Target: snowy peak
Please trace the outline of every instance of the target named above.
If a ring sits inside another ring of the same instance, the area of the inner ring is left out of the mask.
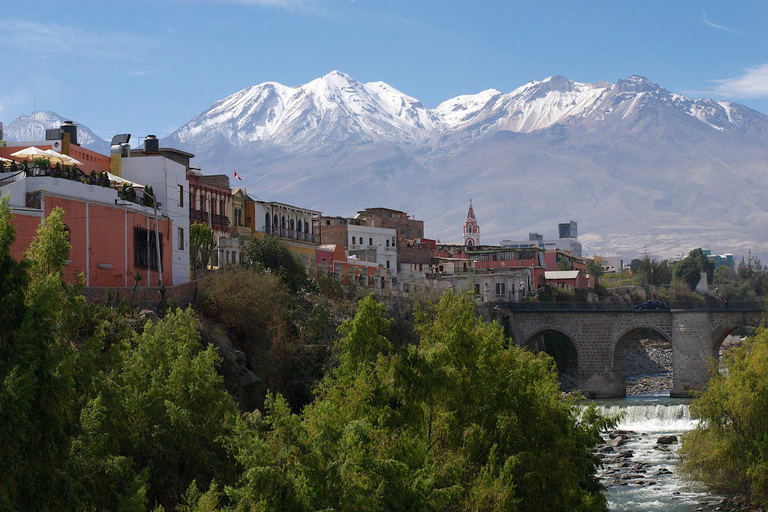
[[[616,90],[622,92],[647,92],[661,90],[666,92],[666,90],[662,89],[659,85],[651,81],[644,77],[637,75],[633,75],[628,78],[623,80],[618,80],[616,86]]]
[[[45,129],[59,128],[65,121],[69,120],[52,111],[43,111],[29,115],[23,114],[14,120],[4,126],[4,136],[7,141],[22,141],[45,140]],[[75,122],[78,128],[78,141],[80,145],[98,151],[105,152],[108,148],[108,144],[105,140],[98,136],[86,126],[80,123]]]
[[[171,135],[168,142],[201,152],[208,151],[224,154],[240,150],[253,154],[259,150],[252,144],[266,144],[292,154],[308,153],[320,148],[326,149],[385,141],[393,143],[421,144],[436,137],[440,139],[469,142],[502,130],[528,134],[560,124],[583,125],[590,133],[605,129],[636,130],[651,118],[686,119],[701,122],[700,128],[728,132],[749,130],[763,133],[766,117],[734,103],[711,100],[695,100],[671,93],[645,77],[633,75],[614,84],[607,82],[581,83],[559,75],[529,82],[505,94],[493,88],[476,94],[456,96],[431,109],[418,100],[381,81],[363,83],[340,71],[333,71],[306,84],[290,87],[274,82],[267,82],[247,88],[217,102]]]

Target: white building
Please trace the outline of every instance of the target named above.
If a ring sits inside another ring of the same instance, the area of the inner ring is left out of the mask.
[[[121,158],[120,170],[122,178],[138,184],[151,186],[159,206],[157,214],[169,217],[173,223],[172,238],[172,273],[174,285],[189,281],[190,273],[189,250],[189,184],[187,178],[188,161],[195,155],[178,150],[151,146],[158,141],[152,135],[145,138],[145,149],[135,149]],[[148,144],[150,151],[146,151]]]
[[[362,260],[376,262],[384,268],[393,276],[397,277],[397,250],[396,243],[397,233],[394,228],[385,228],[357,225],[349,223],[347,231],[347,245],[350,255]]]

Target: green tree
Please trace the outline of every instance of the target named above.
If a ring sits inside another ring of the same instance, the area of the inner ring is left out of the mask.
[[[602,265],[593,258],[587,261],[587,271],[590,275],[595,277],[595,288],[597,288],[599,283],[599,277],[604,274],[603,270]]]
[[[764,505],[768,503],[768,438],[765,427],[768,422],[768,330],[761,328],[756,335],[738,348],[728,351],[714,370],[705,391],[691,406],[692,413],[700,419],[699,427],[684,436],[681,449],[683,468],[690,476],[703,481],[713,487],[746,493]]]
[[[41,226],[28,254],[29,260],[19,263],[9,255],[15,234],[7,201],[0,203],[0,282],[2,286],[0,344],[0,428],[3,433],[3,448],[0,452],[0,510],[74,510],[73,490],[68,472],[69,445],[77,424],[73,363],[74,351],[65,336],[69,329],[63,329],[60,320],[65,317],[67,299],[66,288],[62,286],[61,270],[64,262],[62,256],[70,249],[65,237],[60,236],[63,231],[60,212],[54,211]]]
[[[301,262],[278,237],[271,235],[266,235],[252,238],[246,245],[244,250],[247,261],[251,264],[276,273],[291,292],[297,292],[305,288],[310,284],[304,266]]]
[[[239,484],[227,494],[242,510],[511,510],[520,511],[577,510],[605,510],[605,500],[595,473],[598,462],[591,452],[600,439],[599,430],[607,424],[590,410],[580,418],[573,402],[561,396],[553,361],[545,355],[539,357],[511,346],[499,324],[486,324],[474,316],[473,302],[465,297],[445,295],[433,312],[421,314],[416,326],[421,342],[395,351],[386,336],[391,324],[384,316],[384,308],[370,297],[361,301],[355,318],[345,323],[337,348],[338,366],[317,389],[317,399],[299,415],[293,414],[280,396],[268,399],[265,415],[254,413],[241,420],[231,449],[244,469]]]
[[[666,260],[659,260],[651,256],[648,251],[644,251],[641,258],[631,260],[630,265],[630,269],[634,275],[638,278],[640,285],[647,285],[658,286],[671,283],[672,277],[672,273]]]
[[[212,229],[207,225],[202,223],[194,222],[190,227],[190,259],[193,270],[194,279],[197,279],[200,268],[206,269],[217,244]]]
[[[691,250],[690,254],[675,264],[673,271],[673,277],[687,284],[692,291],[695,288],[701,278],[701,273],[706,272],[710,281],[711,281],[714,274],[715,266],[714,262],[706,256],[701,248]]]
[[[93,440],[103,435],[116,439],[117,452],[104,451],[105,458],[114,457],[118,464],[122,464],[122,457],[130,457],[138,472],[146,470],[147,494],[150,501],[172,507],[178,502],[194,480],[207,487],[214,479],[228,484],[234,477],[234,466],[223,445],[237,412],[235,404],[224,389],[222,378],[216,371],[220,359],[214,346],[203,349],[196,326],[197,320],[193,310],[170,312],[159,324],[147,324],[142,335],[136,338],[123,363],[113,375],[113,387],[107,389],[90,403],[86,413],[98,417],[101,405],[108,404],[103,420],[98,418],[90,435]],[[133,477],[136,493],[141,494],[141,478]],[[125,471],[122,481],[131,480],[132,474]]]

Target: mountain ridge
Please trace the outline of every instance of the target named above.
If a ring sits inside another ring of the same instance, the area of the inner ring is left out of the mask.
[[[582,241],[587,252],[636,254],[646,250],[662,256],[676,256],[700,245],[719,252],[768,254],[768,116],[732,101],[690,98],[671,92],[639,74],[615,81],[577,82],[560,75],[527,82],[507,93],[492,89],[451,98],[433,108],[381,81],[363,83],[342,72],[336,71],[302,85],[287,86],[271,81],[245,88],[216,102],[160,141],[163,145],[191,151],[206,173],[238,171],[251,194],[335,214],[352,215],[362,207],[377,203],[404,210],[426,221],[427,236],[459,242],[468,200],[473,197],[484,243],[496,243],[503,238],[526,238],[530,230],[554,237],[556,224],[573,218],[581,224]]]

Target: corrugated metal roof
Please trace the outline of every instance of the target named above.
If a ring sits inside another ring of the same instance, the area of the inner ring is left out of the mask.
[[[576,279],[580,271],[578,270],[574,270],[570,271],[545,271],[545,279],[548,280]]]

